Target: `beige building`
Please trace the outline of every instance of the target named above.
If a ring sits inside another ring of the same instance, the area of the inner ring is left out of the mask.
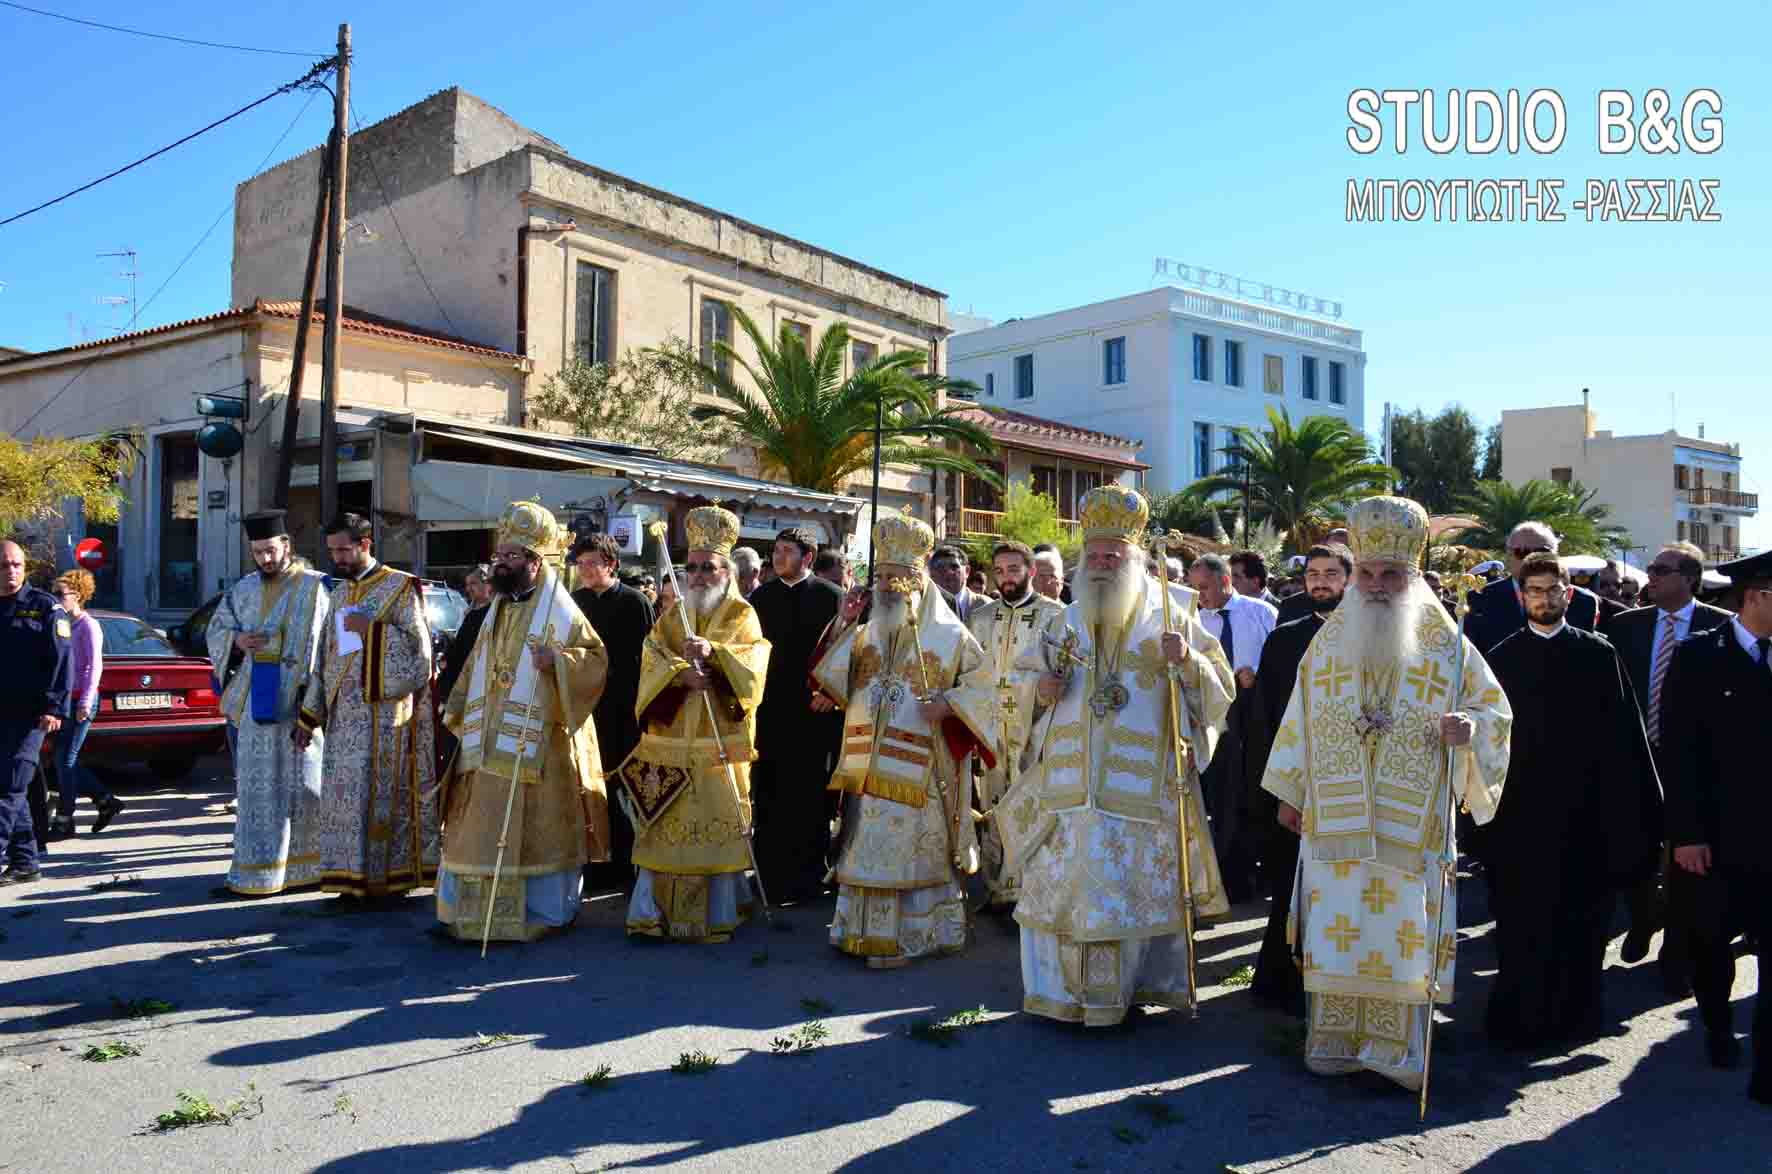
[[[1741,555],[1740,523],[1757,513],[1757,494],[1742,492],[1740,446],[1674,432],[1624,437],[1596,428],[1597,416],[1583,404],[1502,412],[1502,478],[1516,483],[1535,478],[1582,484],[1611,509],[1610,519],[1628,530],[1633,545],[1627,560],[1640,567],[1667,541],[1690,541],[1704,550],[1709,563],[1728,561]]]
[[[711,356],[715,338],[749,349],[730,312],[740,306],[772,337],[785,327],[812,339],[832,323],[845,323],[853,340],[846,368],[900,348],[928,353],[931,370],[945,370],[946,298],[943,293],[575,159],[564,148],[461,89],[452,87],[353,135],[351,146],[345,288],[350,305],[526,358],[529,394],[568,360],[613,361],[626,351],[680,338]],[[321,155],[317,149],[252,178],[237,191],[232,279],[233,303],[299,297]],[[927,518],[935,507],[928,476],[901,469],[888,478],[882,507],[910,504]],[[533,424],[520,402],[504,424]],[[735,452],[728,463],[742,474],[748,454]]]
[[[87,524],[77,511],[67,519],[66,534],[104,538],[111,558],[101,577],[99,603],[160,620],[179,619],[242,572],[246,556],[237,519],[271,500],[300,305],[258,302],[208,316],[98,341],[0,361],[0,424],[15,435],[93,436],[120,429],[139,429],[141,452],[126,492],[128,504],[118,526]],[[423,562],[411,481],[416,420],[431,412],[467,425],[502,420],[520,400],[529,363],[516,355],[434,335],[350,310],[341,334],[340,503],[377,519],[380,554],[408,568]],[[317,555],[320,324],[317,315],[310,336],[290,502],[297,548]],[[197,395],[241,396],[247,403],[243,449],[235,459],[220,460],[200,454],[195,436],[205,422],[197,413]],[[383,419],[406,424],[384,428]]]

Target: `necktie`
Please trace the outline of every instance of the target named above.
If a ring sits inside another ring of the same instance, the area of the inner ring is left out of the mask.
[[[1656,653],[1651,672],[1647,721],[1647,733],[1651,742],[1659,746],[1660,734],[1660,710],[1662,689],[1676,641],[1676,615],[1666,614],[1661,643]]]
[[[1234,633],[1231,608],[1226,607],[1218,610],[1222,623],[1220,642],[1227,661],[1235,668]]]
[[[1763,668],[1772,665],[1772,638],[1761,637],[1756,642],[1759,663]]]

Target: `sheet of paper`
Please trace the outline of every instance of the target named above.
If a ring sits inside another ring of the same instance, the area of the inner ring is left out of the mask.
[[[347,615],[352,614],[355,609],[343,608],[336,613],[336,644],[338,655],[342,658],[360,650],[362,646],[362,640],[356,633],[346,629],[345,622]]]

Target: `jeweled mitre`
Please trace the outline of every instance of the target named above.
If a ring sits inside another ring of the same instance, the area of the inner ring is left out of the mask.
[[[501,544],[510,544],[523,547],[545,556],[559,554],[564,548],[565,532],[549,509],[535,501],[523,501],[510,504],[496,526],[496,541]]]
[[[935,543],[933,531],[927,524],[907,514],[897,513],[883,516],[874,527],[875,562],[922,568],[933,550]]]
[[[1142,495],[1133,490],[1118,485],[1105,485],[1091,490],[1083,496],[1080,517],[1084,539],[1113,538],[1135,543],[1142,541],[1149,524],[1149,505]]]
[[[685,529],[688,549],[710,551],[725,556],[730,554],[738,539],[740,531],[740,520],[730,511],[718,506],[703,506],[689,511],[685,518]]]
[[[1348,522],[1353,555],[1357,561],[1383,560],[1418,566],[1428,542],[1429,520],[1425,508],[1411,499],[1395,496],[1375,496],[1360,501],[1349,511]]]

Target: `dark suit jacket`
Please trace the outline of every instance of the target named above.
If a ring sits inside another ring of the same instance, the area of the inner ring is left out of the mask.
[[[1772,755],[1772,672],[1741,648],[1731,624],[1682,642],[1675,652],[1663,690],[1661,718],[1668,835],[1673,846],[1710,844],[1717,872],[1754,882],[1757,901],[1767,901],[1765,885],[1772,880],[1772,854],[1765,850],[1766,828],[1772,825],[1772,787],[1767,784]]]
[[[1503,639],[1526,626],[1526,617],[1517,592],[1517,586],[1512,577],[1503,577],[1469,598],[1471,611],[1466,624],[1466,634],[1476,648],[1485,654]],[[1596,630],[1599,597],[1583,588],[1576,587],[1564,620],[1571,626],[1590,632]]]
[[[1300,591],[1281,600],[1277,605],[1278,613],[1275,623],[1276,630],[1280,626],[1293,622],[1312,613],[1311,599],[1308,591]]]
[[[1647,716],[1654,635],[1657,625],[1661,623],[1660,610],[1653,605],[1629,610],[1613,618],[1606,633],[1623,660],[1634,689],[1640,711]],[[1696,603],[1687,639],[1729,624],[1731,613],[1702,603]]]

